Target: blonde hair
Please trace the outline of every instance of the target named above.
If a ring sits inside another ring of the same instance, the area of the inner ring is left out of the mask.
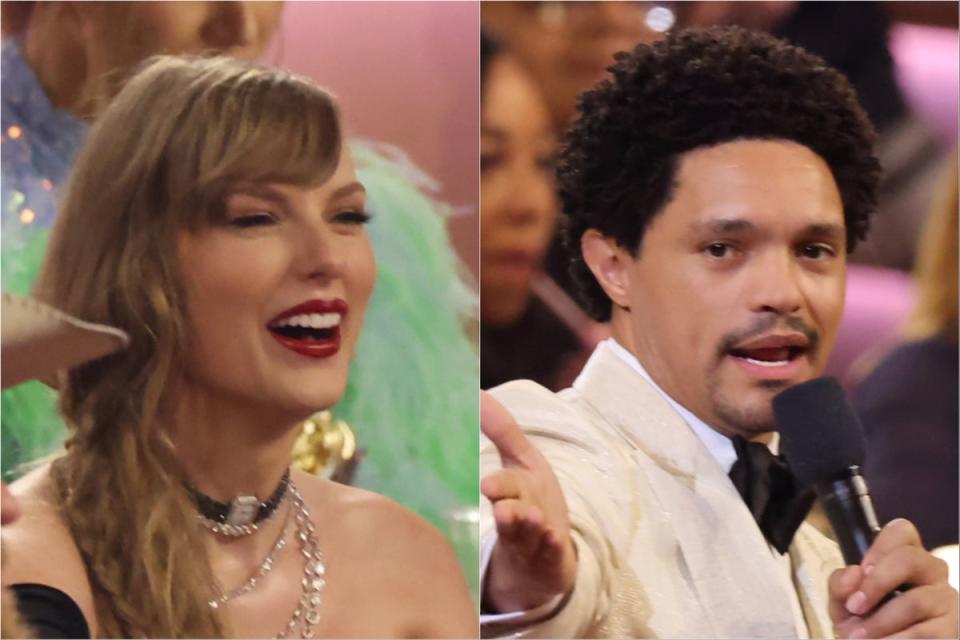
[[[189,349],[181,266],[177,263],[176,236],[218,223],[225,197],[238,182],[274,181],[305,186],[319,185],[334,172],[342,149],[339,119],[333,98],[309,82],[289,74],[227,59],[160,56],[147,61],[97,121],[77,159],[36,289],[36,296],[75,316],[119,327],[132,336],[129,349],[70,371],[61,389],[60,407],[71,433],[64,454],[51,465],[51,477],[65,519],[85,561],[95,599],[99,635],[110,637],[208,637],[225,635],[225,624],[207,603],[215,587],[201,531],[181,485],[183,479],[165,421],[174,383],[183,375],[184,358]]]
[[[905,328],[906,338],[918,340],[936,336],[944,338],[955,344],[958,340],[958,188],[957,163],[955,158],[950,165],[927,222],[919,246],[919,256],[915,274],[917,286],[917,304]]]

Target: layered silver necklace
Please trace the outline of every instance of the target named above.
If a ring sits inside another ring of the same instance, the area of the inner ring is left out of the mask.
[[[287,515],[287,520],[271,550],[253,575],[242,585],[228,592],[219,594],[207,602],[212,609],[217,609],[234,599],[249,593],[272,569],[278,556],[287,543],[287,534],[292,518],[296,537],[304,562],[304,567],[301,582],[301,596],[288,622],[274,638],[288,638],[299,626],[300,630],[299,636],[303,638],[314,638],[314,626],[320,622],[320,606],[322,602],[322,592],[326,584],[326,569],[310,514],[302,497],[292,480],[289,480],[289,489],[293,504]]]

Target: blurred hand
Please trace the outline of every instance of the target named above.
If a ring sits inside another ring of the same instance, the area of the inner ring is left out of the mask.
[[[481,391],[481,429],[497,448],[503,468],[483,477],[480,490],[492,503],[498,538],[487,572],[483,597],[484,608],[501,612],[531,609],[547,602],[556,595],[568,593],[574,586],[577,559],[571,538],[568,510],[560,485],[548,462],[530,442],[507,410],[489,394]]]
[[[861,563],[834,572],[829,579],[830,611],[836,637],[849,638],[958,638],[958,593],[947,584],[947,565],[924,550],[919,534],[913,524],[902,518],[887,524],[880,532]],[[912,585],[910,589],[877,606],[886,595],[903,584]]]

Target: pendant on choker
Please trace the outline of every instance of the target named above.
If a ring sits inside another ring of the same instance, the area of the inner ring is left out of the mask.
[[[256,496],[239,496],[228,502],[217,501],[204,494],[189,482],[183,482],[198,509],[198,519],[204,527],[217,534],[234,537],[248,535],[257,531],[259,526],[271,518],[285,497],[290,483],[290,472],[288,468],[275,490],[267,500],[262,502]]]

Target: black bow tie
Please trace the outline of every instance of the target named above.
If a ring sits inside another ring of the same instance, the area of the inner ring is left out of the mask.
[[[728,475],[741,495],[767,540],[782,554],[786,552],[795,533],[806,517],[813,503],[814,495],[812,491],[799,488],[793,475],[781,457],[773,455],[764,444],[747,441],[738,436],[732,440],[738,457]]]

